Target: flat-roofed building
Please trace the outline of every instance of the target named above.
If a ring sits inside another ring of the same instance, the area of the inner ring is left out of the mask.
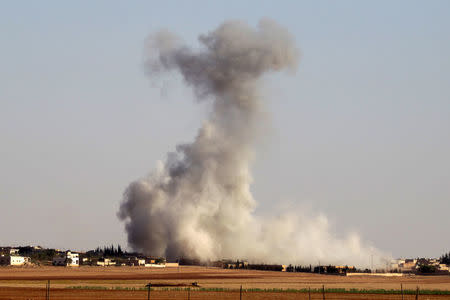
[[[116,262],[114,260],[107,258],[100,258],[99,260],[98,258],[97,265],[100,266],[109,266],[116,265]]]
[[[17,255],[2,255],[4,256],[0,256],[0,265],[4,265],[19,266],[24,265],[30,262],[30,258],[28,257],[21,256]]]
[[[58,255],[53,258],[52,264],[56,266],[68,266],[75,267],[79,266],[79,255],[80,254],[69,251],[64,252],[66,253],[62,253]]]

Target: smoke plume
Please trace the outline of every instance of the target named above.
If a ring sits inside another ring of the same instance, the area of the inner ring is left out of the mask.
[[[266,73],[297,68],[299,53],[292,37],[287,30],[271,20],[264,19],[254,28],[240,21],[226,22],[213,31],[198,38],[202,46],[195,51],[183,44],[179,38],[170,32],[162,31],[151,37],[148,56],[147,71],[150,76],[158,76],[167,71],[178,71],[198,98],[212,101],[212,110],[192,143],[178,145],[175,152],[169,153],[166,162],[160,165],[151,176],[132,182],[125,191],[118,216],[125,224],[129,245],[136,250],[153,255],[165,256],[169,258],[186,257],[203,259],[242,258],[260,262],[297,263],[315,263],[319,260],[324,263],[356,263],[367,265],[372,249],[363,245],[356,234],[343,239],[335,238],[330,229],[325,216],[309,217],[298,211],[293,214],[284,214],[270,219],[258,217],[253,214],[256,205],[249,188],[252,181],[250,166],[252,159],[252,145],[258,132],[258,125],[261,120],[261,103],[258,86],[261,76]]]

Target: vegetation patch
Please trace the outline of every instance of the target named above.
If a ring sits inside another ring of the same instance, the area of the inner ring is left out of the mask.
[[[70,287],[66,287],[67,289],[84,290],[109,290],[110,288],[102,286],[68,286]]]

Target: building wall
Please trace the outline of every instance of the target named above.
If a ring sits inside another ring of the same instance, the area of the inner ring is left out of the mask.
[[[150,267],[161,268],[165,268],[166,266],[167,265],[159,264],[145,264],[145,267]]]
[[[112,259],[105,258],[105,259],[97,261],[97,265],[102,266],[109,266],[116,265],[116,262],[111,260]]]
[[[79,266],[79,254],[77,253],[73,253],[69,251],[62,255],[61,255],[54,257],[52,261],[53,265],[60,266],[73,266],[71,267]],[[71,261],[71,263],[69,265],[68,262],[69,258]]]
[[[166,263],[166,267],[178,267],[179,265],[179,263],[177,262],[173,262],[171,263]]]
[[[53,265],[60,266],[66,266],[66,258],[64,257],[54,257],[52,261]]]
[[[248,269],[260,270],[273,271],[280,271],[285,272],[286,270],[286,265],[274,265],[256,264],[249,264],[248,267]]]
[[[10,256],[10,265],[17,266],[24,265],[25,263],[25,258],[21,256]]]
[[[28,262],[29,262],[29,258],[27,257],[12,255],[3,255],[5,256],[0,256],[0,265],[6,265],[19,266],[23,265]]]
[[[67,259],[71,259],[72,262],[71,262],[70,266],[79,266],[79,254],[77,253],[71,253],[70,251],[66,253],[66,257]]]

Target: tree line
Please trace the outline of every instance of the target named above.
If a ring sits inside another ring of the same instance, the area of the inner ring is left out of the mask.
[[[443,254],[440,258],[440,263],[448,265],[450,265],[450,252]]]
[[[116,245],[118,246],[116,247],[113,245],[109,246],[104,246],[103,248],[99,247],[96,248],[93,252],[94,255],[107,256],[109,256],[120,257],[128,253],[123,251],[120,245]]]

